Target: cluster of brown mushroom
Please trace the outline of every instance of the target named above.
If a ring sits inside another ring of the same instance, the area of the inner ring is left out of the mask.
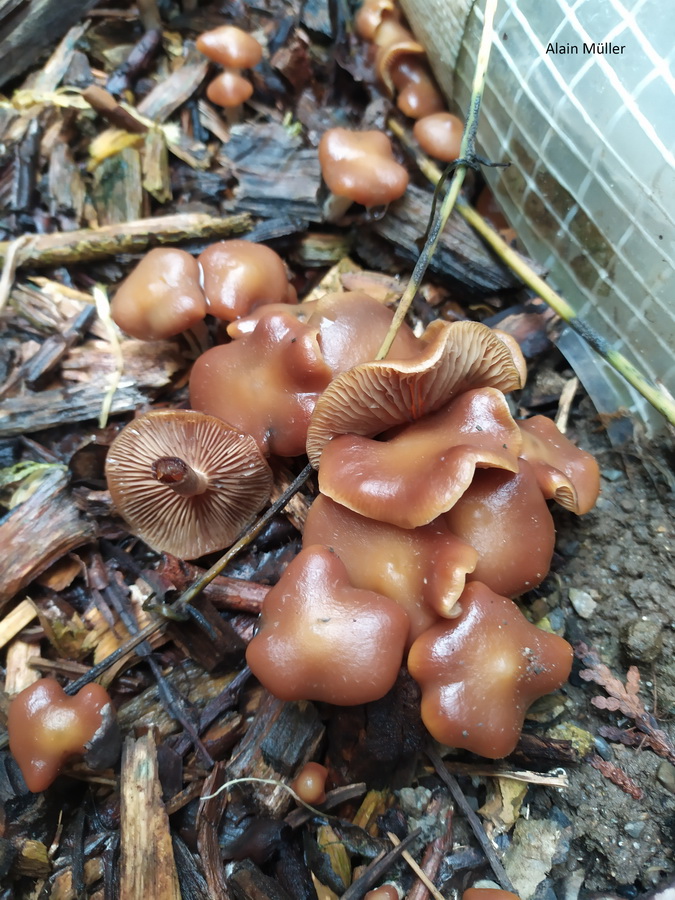
[[[401,21],[401,13],[394,0],[366,0],[356,15],[355,23],[357,35],[373,45],[375,53],[375,70],[378,78],[403,114],[415,120],[413,132],[422,149],[431,156],[445,162],[451,162],[459,157],[463,126],[460,119],[446,110],[444,99],[437,87],[427,61],[425,50],[412,33]]]
[[[197,49],[210,59],[223,67],[223,71],[209,83],[206,93],[209,100],[229,111],[236,119],[236,112],[253,94],[253,84],[241,74],[242,70],[250,69],[262,60],[262,48],[258,41],[246,32],[233,25],[224,25],[198,35],[196,43]]]
[[[388,359],[372,363],[394,314],[366,294],[347,291],[298,305],[277,254],[241,241],[224,241],[177,266],[186,275],[191,301],[228,320],[229,342],[207,350],[194,364],[190,381],[191,410],[148,413],[127,426],[111,447],[106,468],[113,498],[132,526],[152,547],[188,558],[229,544],[242,524],[266,503],[271,477],[264,457],[307,455],[319,472],[320,494],[309,511],[301,552],[266,598],[260,629],[247,650],[248,663],[261,682],[280,698],[318,700],[347,705],[379,699],[392,687],[403,660],[422,689],[422,716],[431,733],[443,742],[498,758],[514,748],[529,703],[563,683],[572,658],[565,641],[530,624],[510,598],[538,585],[547,574],[553,552],[554,526],[546,501],[552,499],[578,514],[591,509],[599,489],[598,467],[590,455],[576,448],[544,417],[514,422],[504,395],[524,383],[526,363],[511,337],[474,322],[433,322],[419,339],[403,325]],[[113,314],[124,329],[128,297],[164,296],[169,265],[155,266],[150,253],[121,287],[113,302]],[[274,258],[279,280],[246,297],[231,255],[241,250]],[[178,546],[175,523],[190,520],[191,540]],[[175,332],[159,326],[146,306],[141,318],[152,321],[151,336]],[[213,513],[210,499],[222,487],[230,501]],[[150,507],[161,524],[150,534],[142,519]],[[146,267],[157,290],[141,290],[137,282]],[[140,473],[129,474],[128,458],[141,459]],[[235,448],[233,464],[226,462],[230,444]],[[164,309],[184,307],[164,299]],[[205,437],[212,427],[220,429],[216,438]]]
[[[525,363],[512,340],[479,324],[433,322],[419,340],[404,334],[405,352],[385,361],[360,363],[337,374],[314,403],[307,430],[307,454],[319,472],[320,495],[310,510],[303,536],[303,549],[265,599],[260,629],[247,650],[248,665],[264,685],[282,699],[311,699],[346,705],[378,699],[392,687],[407,651],[408,669],[422,688],[422,716],[431,734],[443,742],[491,757],[505,756],[515,747],[530,702],[564,683],[571,664],[571,650],[565,641],[532,625],[509,598],[538,585],[547,574],[553,550],[554,527],[545,499],[552,498],[577,513],[592,507],[600,482],[596,462],[561,435],[553,423],[541,416],[519,424],[511,416],[504,394],[522,384]]]

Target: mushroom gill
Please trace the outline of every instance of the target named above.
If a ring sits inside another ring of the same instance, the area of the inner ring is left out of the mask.
[[[272,483],[271,471],[253,438],[236,430],[219,419],[199,412],[184,410],[160,410],[147,413],[135,419],[122,430],[110,447],[106,461],[106,476],[114,505],[131,530],[156,551],[170,553],[181,558],[194,558],[229,546],[269,499]]]
[[[318,469],[323,448],[332,439],[344,433],[371,437],[395,426],[414,421],[445,406],[458,394],[471,388],[492,387],[505,393],[521,386],[521,377],[511,349],[486,326],[476,322],[447,322],[435,321],[430,324],[422,336],[422,350],[418,356],[402,360],[389,359],[361,364],[344,373],[334,380],[318,400],[310,421],[307,438],[307,454],[313,466]]]

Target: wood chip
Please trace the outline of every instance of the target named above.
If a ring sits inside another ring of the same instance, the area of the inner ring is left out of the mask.
[[[11,696],[16,694],[38,681],[41,676],[39,671],[31,667],[31,662],[39,660],[41,656],[40,645],[19,640],[15,640],[8,649],[7,654],[5,685],[5,692]]]
[[[93,525],[79,513],[66,488],[69,479],[63,468],[55,466],[46,473],[37,489],[28,500],[16,507],[0,525],[0,545],[3,549],[4,563],[3,579],[0,585],[0,607],[58,559],[74,549],[92,540],[95,534]]]
[[[152,731],[137,740],[128,737],[124,745],[121,776],[121,812],[120,879],[119,894],[120,900],[136,900],[141,897],[151,897],[155,900],[182,900],[174,858],[168,816],[162,800],[158,771],[156,747]]]
[[[26,598],[0,620],[0,648],[3,647],[34,619],[37,615],[35,607],[30,599]]]

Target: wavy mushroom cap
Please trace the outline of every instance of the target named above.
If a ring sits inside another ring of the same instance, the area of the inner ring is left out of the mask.
[[[415,528],[429,523],[454,506],[470,485],[477,467],[494,467],[512,472],[518,471],[518,458],[521,442],[519,430],[511,415],[503,394],[493,387],[463,392],[445,408],[405,427],[387,440],[375,440],[351,434],[341,435],[330,442],[323,451],[319,473],[319,485],[322,493],[359,514],[403,528]]]
[[[391,598],[406,611],[410,621],[409,643],[437,621],[439,616],[450,617],[458,614],[457,601],[464,588],[467,574],[473,570],[478,558],[477,551],[451,533],[441,518],[421,528],[404,529],[362,516],[320,494],[313,502],[305,523],[303,537],[303,545],[321,544],[330,547],[345,564],[351,582],[356,586]]]
[[[254,309],[266,304],[294,304],[298,301],[295,289],[288,281],[283,261],[277,253],[264,245],[240,239],[234,239],[214,243],[205,249],[197,259],[203,273],[203,284],[209,313],[221,320],[229,322],[250,314]]]
[[[575,446],[566,436],[561,433],[553,421],[544,416],[535,416],[518,422],[523,438],[522,457],[532,465],[544,497],[554,500],[566,509],[579,515],[584,514],[594,507],[600,492],[600,478],[598,463],[591,454]]]
[[[258,41],[249,34],[236,26],[224,25],[198,35],[196,42],[197,49],[213,61],[224,66],[243,69],[252,67],[258,64],[262,58],[262,48]]]
[[[424,152],[435,158],[445,162],[450,162],[459,158],[464,126],[461,120],[456,116],[448,112],[439,112],[418,119],[413,128],[413,135]]]
[[[190,410],[161,410],[147,413],[135,419],[122,430],[110,447],[106,461],[106,476],[114,505],[133,533],[158,552],[168,552],[180,558],[192,559],[229,546],[269,499],[273,474],[251,435],[241,433],[218,418]]]
[[[369,42],[373,41],[376,32],[383,20],[390,18],[398,22],[401,17],[401,12],[394,0],[365,0],[358,10],[354,18],[355,32],[360,38]]]
[[[114,321],[124,332],[140,340],[161,340],[178,334],[192,327],[204,319],[207,311],[206,300],[200,284],[200,270],[197,262],[188,252],[173,248],[155,248],[147,253],[118,288],[111,302],[111,314]]]
[[[308,320],[308,325],[317,329],[317,340],[324,359],[334,377],[361,363],[374,359],[389,329],[394,316],[392,311],[366,293],[353,291],[326,294],[314,303],[312,313]],[[392,346],[391,355],[398,359],[408,359],[419,353],[420,343],[408,326],[403,323]]]
[[[381,131],[353,131],[342,128],[333,128],[324,133],[319,144],[319,158],[323,179],[333,195],[343,197],[367,207],[384,206],[401,197],[407,188],[409,177],[406,169],[395,160],[390,139]]]
[[[308,423],[317,398],[331,380],[331,372],[323,360],[316,339],[316,331],[300,321],[291,313],[281,312],[276,307],[271,311],[263,310],[252,332],[227,344],[214,347],[199,357],[193,367],[190,379],[190,401],[193,408],[217,417],[253,437],[264,453],[285,456],[295,456],[304,452]]]
[[[308,430],[307,453],[312,465],[317,468],[324,448],[328,442],[340,435],[359,435],[371,437],[399,425],[414,421],[445,406],[457,395],[472,388],[493,387],[505,393],[521,386],[521,377],[510,348],[485,325],[469,321],[452,323],[436,321],[429,325],[421,339],[421,351],[418,356],[403,360],[389,359],[358,365],[336,378],[317,402]]]
[[[516,596],[539,585],[549,572],[555,544],[555,530],[552,516],[539,488],[534,470],[521,458],[517,474],[491,469],[477,471],[471,484],[459,500],[443,517],[450,531],[477,550],[478,562],[468,580],[481,582],[497,593],[506,596]]]
[[[206,91],[207,98],[215,104],[225,108],[237,107],[246,102],[252,96],[254,88],[252,83],[237,73],[226,71],[216,76],[208,85]]]
[[[408,666],[410,673],[422,688],[422,719],[432,736],[443,744],[494,759],[506,756],[515,749],[528,707],[538,698],[561,687],[569,675],[572,661],[572,649],[568,643],[556,635],[537,628],[525,618],[513,601],[498,595],[482,584],[473,581],[459,598],[462,611],[459,617],[437,623],[416,640],[409,653]]]
[[[409,625],[407,615],[393,600],[373,592],[355,588],[349,581],[347,570],[338,557],[325,547],[309,546],[300,552],[265,598],[259,631],[249,645],[246,655],[247,662],[253,673],[271,693],[283,700],[315,700],[341,705],[354,705],[379,699],[391,689],[399,672]]]
[[[113,763],[119,751],[119,734],[110,697],[103,687],[95,683],[85,686],[75,696],[69,697],[54,678],[43,678],[28,687],[11,700],[8,715],[8,730],[10,750],[20,768],[27,786],[31,792],[44,791],[55,779],[66,762],[71,758],[84,756],[103,738],[108,746],[100,768],[105,768]]]

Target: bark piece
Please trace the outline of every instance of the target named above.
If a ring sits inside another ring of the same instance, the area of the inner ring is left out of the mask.
[[[35,62],[42,51],[74,24],[95,4],[97,0],[34,0],[30,3],[5,1],[0,10],[0,41],[3,47],[3,63],[0,75],[0,86],[19,75]]]
[[[140,897],[152,897],[156,900],[182,900],[175,863],[168,816],[161,798],[161,789],[158,774],[156,747],[153,736],[150,732],[137,740],[130,738],[125,742],[122,763],[120,886],[120,900],[135,900]]]
[[[270,695],[265,698],[258,710],[245,736],[233,753],[227,772],[228,779],[254,777],[285,781],[305,763],[314,757],[324,732],[315,707],[307,701],[285,703]],[[277,819],[284,815],[291,801],[289,793],[280,786],[252,784],[252,788],[258,802],[265,812]]]
[[[75,548],[93,539],[95,533],[92,524],[82,517],[66,490],[68,476],[61,467],[55,467],[46,473],[40,485],[32,496],[13,510],[0,526],[0,545],[3,549],[3,577],[0,586],[0,607],[54,562]]]

